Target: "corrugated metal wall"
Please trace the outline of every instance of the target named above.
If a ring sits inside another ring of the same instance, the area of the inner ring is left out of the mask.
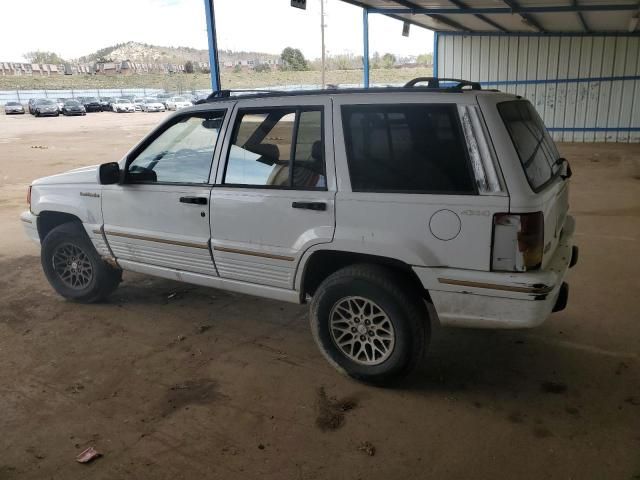
[[[631,36],[473,36],[439,34],[437,38],[437,73],[439,77],[451,77],[479,81],[488,88],[496,88],[528,98],[535,106],[556,140],[573,142],[640,142],[640,38]]]

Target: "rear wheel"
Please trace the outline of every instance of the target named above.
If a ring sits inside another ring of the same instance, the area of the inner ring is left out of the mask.
[[[418,290],[406,279],[392,270],[375,265],[362,264],[347,267],[329,276],[318,288],[313,298],[310,309],[311,328],[316,342],[325,357],[335,368],[358,380],[379,385],[388,384],[408,374],[418,363],[422,357],[429,333],[428,312]]]
[[[61,224],[49,232],[42,243],[41,256],[41,261],[44,272],[50,284],[59,294],[67,299],[83,303],[89,303],[103,300],[116,289],[122,279],[122,271],[111,266],[104,262],[89,239],[81,224],[76,222]]]

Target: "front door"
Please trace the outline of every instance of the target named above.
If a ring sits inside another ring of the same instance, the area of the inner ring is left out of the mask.
[[[325,97],[283,97],[273,100],[243,100],[238,102],[225,143],[212,193],[212,251],[220,277],[289,289],[293,287],[296,266],[301,256],[310,246],[332,241],[335,225],[334,201],[336,188],[333,161],[330,101]]]
[[[133,152],[127,159],[124,184],[104,186],[102,203],[105,235],[113,254],[121,261],[217,276],[209,245],[210,234],[209,209],[211,186],[209,182],[211,167],[224,116],[225,109],[208,112],[193,112],[178,116]]]

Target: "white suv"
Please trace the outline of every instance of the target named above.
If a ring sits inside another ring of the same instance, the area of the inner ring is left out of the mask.
[[[103,300],[120,284],[122,269],[296,303],[310,302],[311,327],[318,346],[335,367],[360,380],[382,384],[408,372],[420,358],[430,333],[429,302],[442,325],[495,328],[533,328],[566,304],[569,289],[563,280],[568,268],[577,262],[577,248],[572,245],[574,219],[568,215],[568,168],[531,104],[517,96],[479,89],[479,85],[459,80],[446,85],[427,78],[428,85],[392,89],[340,90],[234,96],[216,94],[203,104],[175,113],[143,139],[120,162],[88,167],[36,180],[30,188],[30,209],[21,217],[29,237],[40,243],[43,269],[54,290],[66,298],[82,302]]]

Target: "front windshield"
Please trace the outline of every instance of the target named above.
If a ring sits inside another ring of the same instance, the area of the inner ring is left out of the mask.
[[[149,103],[158,103],[158,100],[154,98],[148,98],[144,100],[146,101],[144,102]]]
[[[53,105],[56,103],[52,100],[41,100],[39,103],[43,105]]]
[[[129,100],[125,99],[119,99],[115,102],[120,104],[129,103]]]
[[[85,99],[85,102],[96,102],[98,101],[97,98],[93,97],[89,97]]]
[[[80,103],[74,100],[70,100],[65,102],[65,106],[79,106],[80,104]]]
[[[184,97],[174,97],[174,102],[184,102],[186,101]]]

